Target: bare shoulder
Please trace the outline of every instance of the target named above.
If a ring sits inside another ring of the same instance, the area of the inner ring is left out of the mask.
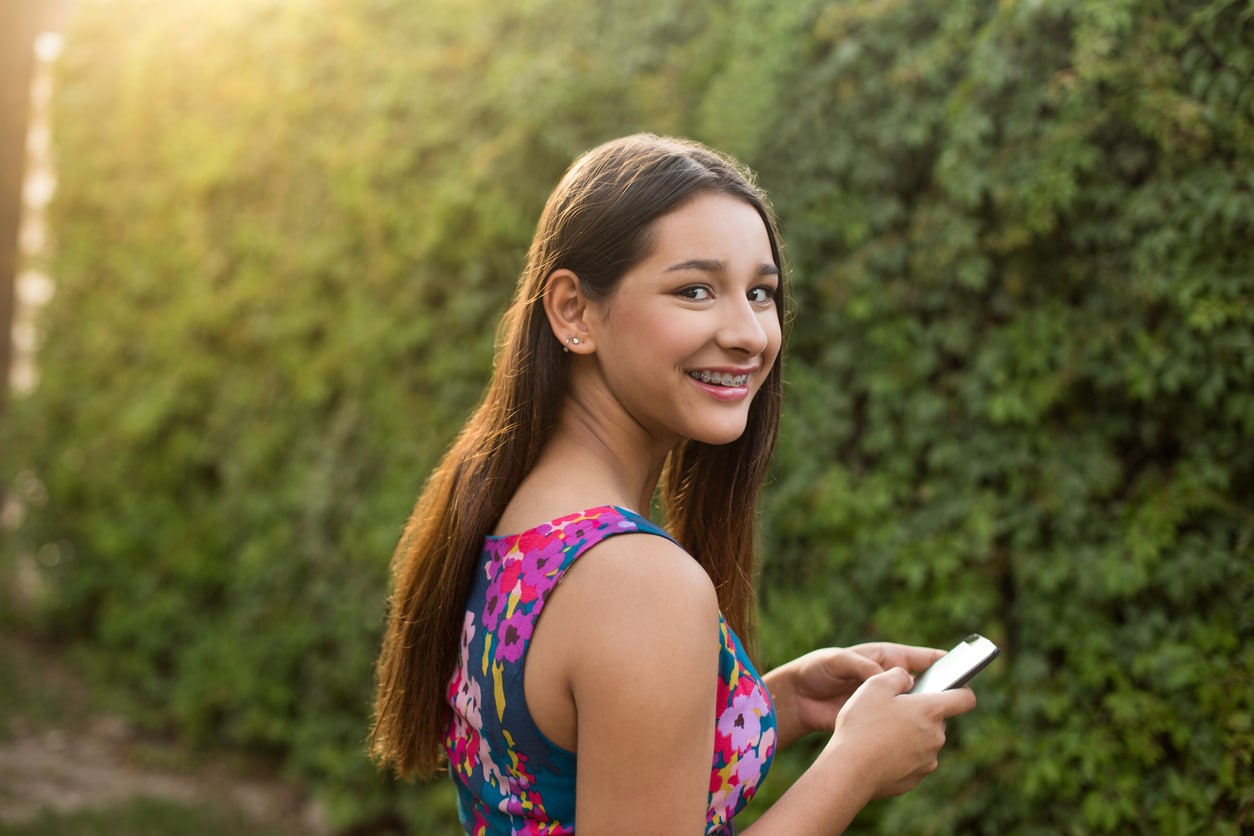
[[[614,536],[582,555],[555,594],[555,604],[563,608],[562,622],[573,631],[568,638],[568,680],[573,693],[586,699],[598,694],[621,705],[621,682],[632,681],[645,693],[675,695],[695,687],[699,704],[707,709],[716,682],[719,634],[717,594],[705,570],[683,549],[662,537],[635,534]],[[692,677],[708,668],[709,677]]]
[[[573,564],[551,596],[537,630],[536,647],[546,644],[541,653],[555,664],[547,671],[562,678],[572,690],[603,674],[666,678],[674,673],[666,667],[687,665],[706,658],[717,659],[718,627],[718,600],[712,581],[695,559],[674,542],[654,534],[618,534],[592,547]]]
[[[656,828],[659,821],[671,823],[675,832],[700,832],[705,816],[714,736],[712,708],[717,693],[719,646],[717,595],[711,581],[700,565],[680,547],[660,536],[631,534],[615,536],[581,556],[555,594],[559,605],[564,594],[575,618],[566,622],[578,630],[570,639],[567,674],[577,730],[578,772],[577,814],[581,833],[645,832]],[[622,798],[648,798],[650,803],[624,812]]]
[[[537,624],[527,664],[527,702],[538,725],[552,739],[572,750],[595,729],[597,719],[622,732],[631,727],[622,720],[624,713],[637,717],[624,702],[623,682],[634,683],[631,693],[638,700],[657,696],[674,701],[680,691],[692,691],[692,704],[706,710],[714,696],[718,660],[717,598],[712,582],[697,562],[677,544],[656,535],[642,533],[614,535],[582,554],[554,589]],[[638,716],[652,716],[661,706],[635,705]]]
[[[562,594],[569,599],[577,598],[605,618],[652,622],[663,621],[671,628],[683,627],[673,619],[683,621],[690,618],[696,623],[717,617],[718,605],[715,589],[707,573],[693,557],[673,541],[650,533],[616,535],[591,548],[572,566],[562,584]]]

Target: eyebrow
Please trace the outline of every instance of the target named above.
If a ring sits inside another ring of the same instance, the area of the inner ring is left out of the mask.
[[[669,266],[664,272],[675,272],[693,270],[712,273],[723,272],[726,268],[725,262],[718,259],[692,259]],[[780,276],[780,269],[772,263],[764,263],[759,266],[758,275],[765,276]]]

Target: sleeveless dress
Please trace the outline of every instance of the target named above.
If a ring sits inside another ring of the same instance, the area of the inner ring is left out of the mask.
[[[461,824],[473,836],[532,836],[575,833],[576,754],[550,741],[536,726],[524,697],[524,671],[530,639],[547,597],[576,558],[609,536],[643,532],[672,539],[665,531],[637,513],[611,505],[565,516],[520,534],[486,538],[481,567],[469,595],[461,637],[460,661],[448,687],[449,709],[445,742],[451,775],[456,786]],[[752,798],[768,771],[777,741],[777,723],[769,693],[737,638],[719,614],[720,648],[717,694],[710,721],[716,726],[711,768],[706,833],[726,836],[735,833],[732,818]],[[622,805],[647,804],[647,799],[623,798]]]

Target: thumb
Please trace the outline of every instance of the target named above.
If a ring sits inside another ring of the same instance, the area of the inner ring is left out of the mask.
[[[869,657],[855,651],[848,651],[844,658],[846,663],[853,667],[853,672],[860,680],[864,681],[876,675],[881,673],[885,670],[880,663]]]
[[[903,667],[893,667],[869,678],[865,684],[880,688],[890,692],[894,695],[905,694],[913,685],[913,678]]]

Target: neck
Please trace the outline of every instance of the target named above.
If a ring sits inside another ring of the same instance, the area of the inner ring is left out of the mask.
[[[573,399],[567,402],[557,429],[541,457],[540,467],[549,461],[566,472],[579,474],[578,481],[590,491],[616,496],[616,502],[647,515],[668,454],[674,443],[650,438],[638,424],[626,418],[607,421],[601,411],[594,412],[581,402]]]
[[[592,408],[575,397],[566,402],[558,425],[532,469],[517,490],[499,526],[507,532],[574,510],[603,505],[620,505],[647,516],[671,445],[652,438],[636,423],[620,412]]]

